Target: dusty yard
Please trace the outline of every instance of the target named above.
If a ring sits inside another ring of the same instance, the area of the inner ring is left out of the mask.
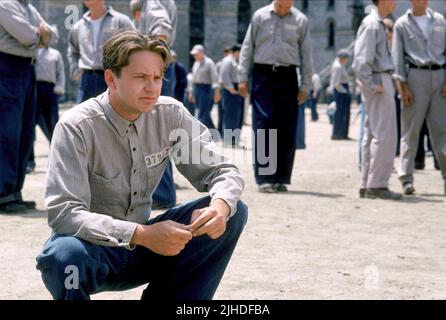
[[[321,120],[315,123],[307,121],[307,149],[297,151],[292,185],[288,193],[268,195],[258,194],[249,161],[243,161],[239,166],[248,183],[242,199],[249,205],[249,220],[215,298],[220,299],[446,299],[446,209],[441,174],[433,169],[432,158],[427,158],[427,169],[416,173],[417,194],[398,202],[358,199],[359,172],[357,165],[357,149],[358,123],[353,119],[350,134],[354,141],[331,141],[329,120],[321,110]],[[23,197],[37,201],[39,210],[31,214],[0,215],[0,299],[51,299],[35,267],[35,258],[49,234],[43,200],[48,148],[42,133],[38,130],[36,155],[37,171],[27,177]],[[138,299],[143,287],[128,291],[97,294],[92,299]],[[178,192],[178,202],[198,196],[185,179],[176,173],[176,182],[182,187]],[[391,188],[401,191],[396,176],[392,176]],[[237,154],[243,159],[243,151],[249,159],[251,151],[238,150]],[[250,134],[246,129],[243,136],[249,146]]]

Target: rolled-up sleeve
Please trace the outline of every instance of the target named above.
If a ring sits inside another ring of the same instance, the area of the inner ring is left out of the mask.
[[[39,43],[40,37],[37,28],[30,23],[29,19],[20,12],[14,9],[13,7],[9,8],[7,3],[2,5],[6,7],[0,10],[0,22],[3,28],[14,38],[21,44],[26,47],[32,49],[36,48]]]
[[[136,223],[119,220],[103,214],[96,213],[89,211],[91,200],[91,191],[89,181],[87,148],[81,133],[74,124],[63,122],[57,124],[53,137],[49,158],[49,164],[46,184],[45,203],[48,209],[48,224],[57,234],[69,234],[92,243],[104,246],[117,246],[132,249],[130,243],[137,225]]]
[[[236,208],[244,187],[244,181],[237,167],[226,158],[219,153],[208,129],[191,115],[184,107],[180,110],[177,130],[179,130],[183,133],[182,140],[186,132],[186,138],[175,144],[172,151],[172,157],[178,169],[199,192],[208,192],[212,198],[211,203],[217,199],[221,199],[225,201],[230,208],[230,218],[236,213]],[[173,135],[180,136],[179,132]]]
[[[57,51],[58,60],[57,58],[56,75],[56,81],[54,91],[62,95],[65,93],[65,69],[63,59],[60,53],[58,52]]]
[[[67,56],[69,64],[69,70],[71,79],[75,79],[77,75],[78,75],[80,71],[79,67],[80,53],[78,33],[79,32],[78,27],[76,24],[69,32],[68,39],[68,47]]]
[[[301,35],[299,38],[299,48],[300,52],[299,52],[301,64],[299,69],[301,73],[301,82],[300,91],[308,91],[310,86],[313,70],[312,48],[311,45],[311,37],[309,28],[307,20],[305,18],[305,23],[300,29]]]
[[[376,33],[378,29],[378,26],[374,27],[370,26],[362,26],[359,30],[356,40],[354,50],[354,70],[356,75],[360,81],[364,89],[374,92],[375,89],[375,85],[373,81],[373,71],[372,67],[376,52]]]
[[[392,56],[395,67],[395,72],[393,76],[395,79],[404,82],[406,82],[407,77],[407,73],[405,65],[404,52],[404,44],[402,31],[401,31],[399,26],[395,24],[392,42]]]
[[[239,82],[247,82],[249,78],[249,72],[253,60],[254,50],[255,45],[254,42],[254,38],[253,34],[255,26],[255,22],[254,17],[249,26],[244,39],[240,53],[240,61],[238,67]]]

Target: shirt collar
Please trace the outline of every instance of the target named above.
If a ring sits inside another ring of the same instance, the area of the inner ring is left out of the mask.
[[[125,136],[126,132],[131,125],[134,124],[138,133],[142,131],[143,114],[141,114],[139,118],[132,122],[124,118],[117,113],[109,103],[109,89],[107,91],[98,97],[98,99],[103,107],[104,113],[106,117],[112,124],[120,136]]]
[[[426,16],[430,19],[434,18],[433,17],[433,11],[429,8],[427,8],[426,11]],[[412,8],[409,8],[406,13],[408,13],[406,14],[412,17],[415,17],[413,16],[413,12]]]
[[[114,16],[114,11],[112,7],[111,6],[107,6],[106,8],[106,12],[103,18],[108,15],[113,16]],[[90,11],[88,11],[83,15],[83,19],[85,19],[87,21],[92,22],[92,20],[90,16]]]
[[[275,10],[274,1],[269,5],[269,9],[271,13],[273,13],[277,14]],[[292,7],[290,11],[284,16],[292,15],[293,13],[293,11],[294,7]]]

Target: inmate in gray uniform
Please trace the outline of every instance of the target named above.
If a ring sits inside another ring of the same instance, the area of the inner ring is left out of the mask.
[[[365,131],[364,139],[362,143],[362,174],[361,189],[370,189],[387,188],[393,167],[397,139],[396,134],[396,116],[394,96],[395,91],[391,75],[394,69],[389,49],[385,27],[375,8],[362,22],[357,34],[354,51],[354,58],[353,67],[359,81],[366,112]],[[383,86],[384,92],[376,94],[375,90],[378,83]]]
[[[419,133],[424,120],[426,119],[431,135],[434,150],[446,185],[446,98],[441,92],[445,90],[446,82],[446,22],[444,16],[428,8],[426,14],[428,22],[428,38],[424,36],[422,30],[415,20],[410,8],[406,13],[395,22],[392,51],[396,69],[396,79],[407,85],[413,97],[413,104],[403,107],[401,115],[401,159],[399,171],[400,180],[404,184],[413,183],[414,161],[417,150]]]

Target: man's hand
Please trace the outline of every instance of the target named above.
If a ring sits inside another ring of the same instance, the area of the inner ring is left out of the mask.
[[[410,106],[413,102],[413,97],[411,92],[407,84],[402,84],[401,87],[401,97],[403,104],[404,107],[406,107]]]
[[[216,239],[223,235],[226,230],[226,226],[227,218],[230,212],[229,206],[222,199],[216,199],[210,207],[195,210],[192,214],[191,221],[190,225],[188,226],[194,237],[199,236],[206,234],[212,239]]]
[[[196,102],[194,97],[192,93],[189,93],[188,95],[188,99],[190,103],[195,104]]]
[[[218,89],[217,87],[214,91],[214,101],[215,103],[219,103],[221,99],[221,95],[219,87]]]
[[[138,225],[134,233],[131,244],[143,246],[158,254],[165,256],[174,256],[179,254],[184,249],[186,245],[192,238],[192,233],[188,230],[187,226],[170,220],[148,225]]]
[[[248,83],[246,82],[240,82],[238,86],[238,89],[241,96],[246,98],[248,95]]]
[[[297,99],[298,97],[298,104],[301,105],[307,100],[308,93],[306,92],[308,91],[299,91],[298,95]]]
[[[384,91],[383,85],[381,84],[377,84],[375,88],[375,93],[378,94],[382,94]]]
[[[445,98],[446,96],[446,83],[443,87],[442,94]]]
[[[228,89],[229,93],[233,95],[239,94],[239,92],[233,88],[229,88],[231,89]]]
[[[39,26],[37,30],[40,35],[40,43],[44,44],[42,45],[47,45],[49,42],[51,38],[52,32],[48,25],[44,22],[42,22]]]

